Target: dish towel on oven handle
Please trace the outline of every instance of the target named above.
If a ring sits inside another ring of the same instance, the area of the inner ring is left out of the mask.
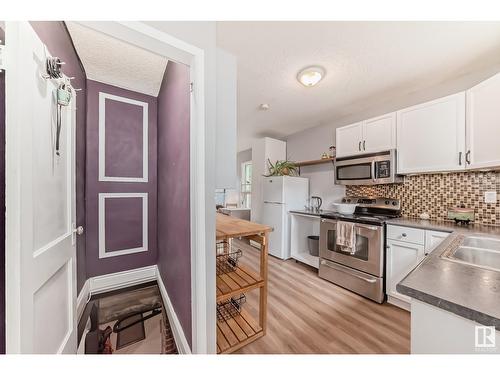
[[[336,238],[336,245],[338,245],[341,251],[346,252],[351,254],[351,255],[355,253],[356,249],[356,241],[354,223],[339,221],[337,221],[336,228],[337,235]]]

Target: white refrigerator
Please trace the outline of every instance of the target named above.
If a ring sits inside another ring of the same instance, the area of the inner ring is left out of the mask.
[[[282,259],[290,259],[290,225],[289,210],[303,210],[307,202],[309,195],[309,181],[307,178],[284,176],[279,177],[265,177],[263,183],[263,202],[262,223],[275,229],[269,235],[269,244],[268,248],[269,254]]]

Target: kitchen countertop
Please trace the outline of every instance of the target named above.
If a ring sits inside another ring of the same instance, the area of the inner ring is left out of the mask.
[[[333,211],[327,210],[321,210],[317,212],[316,211],[302,210],[291,210],[288,212],[299,214],[312,216],[319,217],[322,215],[333,213]]]
[[[409,274],[397,285],[397,291],[403,294],[476,322],[488,326],[495,326],[500,332],[500,272],[490,270],[451,261],[440,256],[454,246],[457,239],[462,235],[486,236],[500,238],[500,227],[486,226],[475,224],[467,226],[458,226],[452,222],[399,218],[390,220],[386,224],[405,226],[424,229],[452,232],[449,236],[445,239]]]
[[[271,227],[253,222],[225,215],[220,213],[216,213],[216,240],[223,240],[225,239],[241,237],[267,233],[273,231]]]
[[[416,228],[427,230],[432,230],[448,232],[454,232],[466,234],[477,234],[496,235],[500,236],[500,226],[491,226],[479,224],[459,225],[452,221],[438,220],[425,220],[414,218],[405,218],[401,217],[387,220],[386,223],[390,225],[395,225]]]

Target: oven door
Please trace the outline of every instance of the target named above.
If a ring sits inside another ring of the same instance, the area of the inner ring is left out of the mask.
[[[360,224],[356,223],[354,228],[356,240],[355,251],[351,254],[350,252],[342,251],[340,247],[336,245],[336,228],[337,220],[321,219],[320,234],[320,257],[370,274],[379,277],[383,277],[383,227],[374,225]]]

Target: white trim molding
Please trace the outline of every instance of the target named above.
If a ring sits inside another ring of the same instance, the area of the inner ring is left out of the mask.
[[[85,309],[86,304],[89,300],[90,294],[90,279],[87,279],[81,290],[78,295],[77,300],[77,321],[79,321]]]
[[[140,268],[93,277],[88,280],[89,288],[88,288],[90,295],[98,293],[102,293],[143,283],[157,280],[157,269],[156,265],[153,265]]]
[[[148,251],[148,193],[99,193],[98,216],[98,223],[99,259],[124,255]],[[113,251],[106,251],[105,240],[106,227],[105,222],[106,216],[105,203],[106,199],[112,199],[115,198],[142,198],[142,244],[140,247]]]
[[[106,182],[148,182],[148,125],[149,121],[148,108],[148,103],[102,92],[99,92],[99,118],[98,123],[99,131],[99,181]],[[142,107],[143,113],[142,126],[143,134],[143,156],[142,154],[143,168],[142,177],[131,177],[109,176],[106,175],[105,166],[106,160],[105,147],[106,119],[105,115],[106,103],[106,99],[134,105]]]

